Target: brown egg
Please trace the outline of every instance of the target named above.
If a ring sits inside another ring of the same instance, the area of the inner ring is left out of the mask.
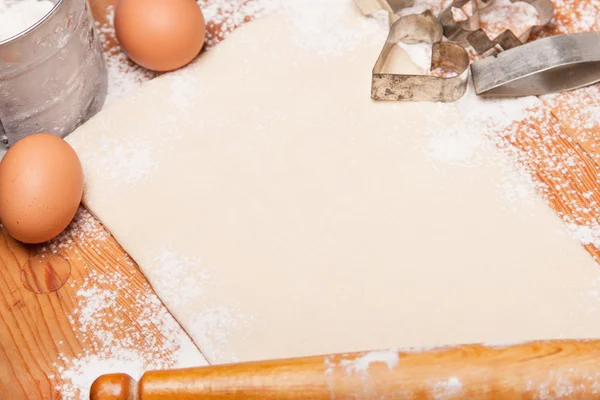
[[[0,163],[0,220],[9,234],[17,240],[27,243],[39,243],[47,241],[59,235],[68,225],[73,218],[81,201],[83,190],[83,172],[78,156],[69,144],[59,137],[44,133],[29,135],[20,140],[9,149]]]
[[[120,0],[115,11],[114,23],[117,38],[124,52],[136,63],[148,69],[156,71],[170,71],[181,67],[192,61],[200,51],[203,46],[205,37],[205,21],[200,8],[194,0]]]

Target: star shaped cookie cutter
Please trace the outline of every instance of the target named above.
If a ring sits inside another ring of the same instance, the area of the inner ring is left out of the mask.
[[[554,7],[551,0],[511,0],[512,3],[523,2],[531,5],[536,9],[540,23],[529,28],[519,36],[518,36],[508,28],[492,40],[484,30],[480,28],[479,13],[479,9],[486,7],[492,4],[494,0],[454,0],[452,4],[441,12],[439,16],[441,24],[444,28],[444,35],[450,40],[464,44],[469,43],[478,54],[483,54],[489,50],[495,48],[500,51],[508,50],[524,44],[528,41],[530,35],[539,31],[552,20],[554,13]],[[471,3],[472,7],[472,15],[465,20],[456,22],[451,9],[464,7],[467,3]]]
[[[388,37],[373,69],[372,74],[371,98],[375,100],[410,101],[452,102],[461,98],[465,93],[468,82],[470,60],[467,52],[462,46],[449,42],[442,42],[443,34],[442,26],[429,10],[421,14],[413,14],[402,17],[392,24]],[[386,62],[391,51],[399,42],[408,43],[432,43],[432,53],[431,70],[442,67],[456,73],[457,75],[449,77],[392,73],[383,72]]]

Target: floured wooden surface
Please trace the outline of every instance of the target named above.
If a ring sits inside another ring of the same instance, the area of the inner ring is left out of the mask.
[[[312,24],[303,24],[301,7],[289,16],[266,17],[237,30],[230,38],[185,70],[155,79],[123,101],[100,114],[69,138],[82,158],[87,178],[86,203],[138,262],[160,296],[212,363],[398,346],[565,337],[591,337],[600,334],[600,324],[589,318],[597,283],[597,265],[569,235],[567,228],[532,191],[545,183],[512,166],[524,161],[511,145],[519,138],[504,143],[503,135],[537,115],[543,104],[535,98],[483,103],[471,93],[454,105],[390,103],[372,103],[369,98],[369,73],[386,35],[374,21],[365,21],[349,3],[340,1],[335,8],[310,9]],[[318,29],[332,33],[325,40]]]
[[[206,362],[184,331],[161,303],[144,277],[130,258],[103,227],[85,209],[81,209],[67,231],[51,242],[43,245],[25,246],[12,239],[2,230],[0,236],[0,260],[2,264],[0,275],[1,298],[0,313],[0,398],[9,400],[32,399],[53,399],[74,400],[89,398],[89,387],[99,374],[113,372],[117,369],[138,376],[147,368],[169,368],[180,366],[202,365]],[[28,261],[40,255],[55,255],[68,261],[66,270],[52,264],[44,269],[29,269]],[[24,269],[36,278],[29,281],[38,284],[52,284],[51,288],[41,291],[23,280]]]

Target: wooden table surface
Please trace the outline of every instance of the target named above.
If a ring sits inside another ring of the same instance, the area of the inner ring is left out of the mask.
[[[0,234],[0,395],[1,400],[79,398],[71,387],[73,362],[83,357],[93,359],[107,354],[106,338],[99,337],[98,332],[111,332],[110,345],[140,353],[143,360],[150,364],[159,360],[161,367],[175,365],[179,348],[173,344],[173,337],[185,337],[185,333],[156,299],[151,287],[137,266],[119,245],[90,213],[81,208],[74,222],[61,236],[50,243],[36,246],[25,246],[10,238],[3,230]],[[514,155],[538,183],[539,192],[553,209],[567,221],[578,226],[599,227],[600,195],[600,116],[600,89],[596,86],[569,93],[543,98],[544,107],[531,111],[526,119],[505,131],[503,147]],[[556,0],[557,9],[555,21],[544,34],[556,34],[600,29],[600,0]],[[117,0],[90,0],[95,18],[106,23],[107,7]],[[209,24],[210,36],[218,40],[223,37],[220,25]],[[105,38],[106,52],[115,51],[115,39],[110,34]],[[592,242],[585,247],[593,257],[599,259],[600,251]],[[96,309],[91,323],[89,313],[91,305]],[[93,303],[100,297],[104,303]]]

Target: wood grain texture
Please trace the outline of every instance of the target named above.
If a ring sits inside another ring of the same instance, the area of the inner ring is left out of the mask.
[[[7,400],[32,399],[59,399],[62,383],[60,377],[62,368],[68,367],[69,359],[102,352],[104,344],[99,338],[82,328],[82,322],[72,318],[81,305],[78,292],[92,280],[94,290],[107,290],[117,295],[117,301],[97,315],[95,326],[109,330],[116,338],[126,338],[132,349],[141,348],[159,349],[166,340],[163,332],[156,326],[140,326],[137,322],[149,319],[141,315],[146,309],[133,301],[135,297],[152,295],[152,289],[140,271],[118,244],[87,211],[81,209],[75,221],[59,239],[45,245],[25,246],[10,238],[3,229],[0,233],[0,399]],[[173,356],[173,348],[159,352],[155,356],[167,360]],[[96,280],[95,276],[114,276],[120,274],[120,281]],[[64,278],[65,265],[69,266],[68,280]],[[125,324],[114,324],[115,320],[127,321]]]
[[[134,299],[153,295],[153,291],[135,264],[94,218],[81,208],[78,218],[58,241],[45,246],[23,246],[1,232],[0,237],[0,393],[1,400],[38,399],[58,399],[64,382],[60,370],[67,367],[68,361],[86,355],[98,354],[103,351],[101,341],[84,329],[81,320],[77,320],[81,297],[78,293],[93,281],[96,289],[116,293],[115,302],[96,316],[98,327],[110,331],[118,338],[127,339],[125,345],[137,350],[159,348],[168,339],[158,326],[139,326],[144,311]],[[516,124],[505,132],[505,150],[516,154],[517,159],[539,183],[539,191],[553,209],[568,221],[579,226],[594,226],[600,213],[600,128],[596,124],[600,119],[593,113],[600,108],[600,92],[598,86],[560,95],[543,97],[544,107],[532,111],[526,120]],[[600,13],[600,0],[558,0],[556,22],[545,31],[545,35],[597,29]],[[117,0],[90,0],[96,20],[106,24],[109,7],[115,5]],[[40,262],[32,257],[57,251],[69,264],[70,273],[68,281],[63,286],[65,266],[60,261]],[[226,33],[219,24],[207,24],[212,36],[217,41],[223,39]],[[107,34],[105,38],[105,50],[108,54],[119,50],[114,36]],[[173,348],[167,348],[152,355],[165,360],[166,364],[173,362]],[[125,288],[110,279],[98,279],[116,275],[124,276],[128,283]],[[600,252],[592,243],[585,247],[598,260]],[[593,24],[581,24],[583,12]],[[176,334],[185,334],[179,327]],[[156,75],[148,73],[147,80]]]
[[[469,345],[409,351],[390,350],[287,359],[164,371],[150,371],[145,373],[137,385],[126,375],[109,375],[101,377],[94,383],[91,392],[91,400],[129,399],[136,400],[165,400],[188,399],[220,400],[231,399],[297,400],[359,399],[417,400],[436,399],[491,399],[500,400],[548,398],[555,399],[584,399],[600,395],[600,365],[596,362],[600,354],[600,341],[564,341],[533,342],[504,346]]]

